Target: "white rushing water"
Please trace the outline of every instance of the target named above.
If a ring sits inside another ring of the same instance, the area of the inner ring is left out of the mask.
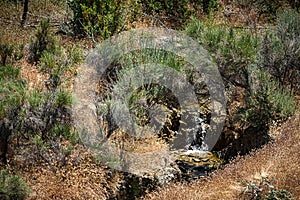
[[[197,126],[196,131],[194,131],[193,136],[193,142],[197,143],[193,145],[191,144],[190,148],[187,152],[193,153],[190,151],[196,152],[194,153],[201,152],[207,152],[208,150],[208,146],[209,145],[205,144],[204,139],[206,135],[207,131],[207,128],[210,126],[204,122],[206,121],[200,117],[195,117],[195,120],[198,125]],[[196,137],[200,137],[200,140],[203,142],[200,144],[199,145],[196,141],[199,139]],[[200,130],[200,134],[199,132],[198,130]]]

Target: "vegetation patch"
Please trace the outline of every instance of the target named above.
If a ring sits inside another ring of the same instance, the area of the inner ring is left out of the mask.
[[[279,120],[283,125],[273,142],[242,158],[237,158],[228,165],[223,166],[223,161],[188,156],[186,162],[201,168],[205,162],[208,167],[219,168],[208,177],[189,183],[181,183],[173,184],[145,197],[157,199],[290,199],[299,197],[299,114],[297,101],[300,89],[300,31],[299,0],[249,0],[226,1],[220,0],[177,0],[173,1],[157,0],[112,0],[70,0],[66,1],[46,0],[42,2],[36,0],[26,1],[0,1],[0,166],[4,166],[0,172],[0,199],[45,199],[49,198],[104,199],[112,199],[137,198],[156,187],[155,181],[119,173],[98,162],[106,156],[114,162],[120,161],[109,155],[99,155],[95,158],[81,145],[76,129],[73,124],[72,109],[74,98],[72,93],[73,81],[77,74],[77,65],[83,61],[85,52],[97,42],[107,39],[116,34],[135,27],[148,27],[151,21],[153,26],[182,30],[201,44],[209,53],[218,66],[225,84],[228,103],[226,126],[220,140],[225,144],[214,152],[219,155],[231,148],[232,156],[243,153],[239,147],[249,150],[260,147],[263,142],[258,139],[262,131],[267,137],[271,126]],[[151,114],[149,108],[162,108],[165,112],[156,114],[160,126],[166,121],[160,133],[154,137],[149,131],[149,138],[132,140],[128,135],[119,129],[109,112],[113,108],[112,90],[122,91],[129,81],[134,86],[141,84],[135,80],[122,80],[126,75],[130,75],[132,69],[148,63],[156,63],[185,75],[187,80],[198,89],[197,98],[200,111],[205,113],[204,117],[209,123],[210,111],[207,87],[197,82],[192,67],[181,58],[172,53],[153,49],[147,49],[128,53],[112,64],[99,84],[104,90],[97,93],[98,101],[102,103],[97,116],[105,121],[101,125],[112,140],[131,152],[145,153],[166,148],[178,129],[182,112],[175,96],[167,88],[154,84],[143,84],[126,96],[130,115],[135,123],[141,126],[149,126]],[[41,86],[36,88],[32,77],[27,77],[22,73],[24,69],[35,75]],[[33,196],[28,196],[31,189]]]
[[[275,180],[271,180],[267,177],[262,177],[262,179],[257,181],[241,181],[241,183],[245,188],[240,198],[245,199],[258,199],[256,200],[263,199],[267,199],[265,200],[271,199],[290,200],[292,200],[291,194],[288,191],[280,189],[275,188],[275,186],[271,183]]]
[[[7,170],[1,170],[0,173],[0,198],[3,199],[16,199],[23,200],[27,198],[25,197],[28,197],[30,191],[27,185],[20,176],[14,175],[9,174]]]

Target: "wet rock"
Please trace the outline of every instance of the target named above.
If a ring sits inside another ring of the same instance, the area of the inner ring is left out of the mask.
[[[196,150],[190,150],[183,152],[179,152],[176,162],[178,166],[182,172],[182,177],[189,179],[194,178],[198,178],[202,176],[206,176],[208,172],[209,172],[220,167],[220,166],[223,162],[224,161],[220,159],[210,152],[206,151]]]

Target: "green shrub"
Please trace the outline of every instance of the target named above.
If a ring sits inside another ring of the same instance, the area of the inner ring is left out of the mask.
[[[172,53],[157,49],[146,49],[135,51],[125,54],[114,63],[113,67],[108,70],[106,75],[107,79],[103,81],[104,87],[109,89],[107,91],[100,94],[99,107],[97,110],[104,125],[108,135],[117,128],[116,124],[110,112],[118,113],[120,108],[118,103],[114,98],[110,98],[113,90],[115,94],[121,95],[121,97],[127,105],[129,109],[129,113],[134,122],[140,126],[144,126],[150,123],[150,115],[149,108],[159,106],[166,108],[166,113],[170,114],[170,119],[164,130],[168,135],[176,126],[172,127],[172,120],[180,115],[178,111],[179,108],[177,100],[169,89],[161,85],[153,83],[140,83],[137,79],[132,77],[138,76],[135,70],[130,71],[138,66],[146,65],[150,63],[158,64],[162,67],[169,68],[186,74],[188,78],[190,78],[191,66],[181,58]],[[146,69],[155,70],[162,79],[167,78],[162,75],[163,73],[158,72],[156,66],[150,64]],[[128,91],[128,88],[133,91],[128,93],[123,91]],[[160,121],[156,121],[159,123],[163,126],[164,124]],[[153,66],[153,68],[147,68]]]
[[[258,16],[262,16],[263,15],[267,19],[271,21],[273,21],[275,18],[277,10],[285,5],[285,0],[278,1],[270,0],[237,0],[233,3],[236,4],[244,9],[249,9],[247,10],[255,9],[258,14]]]
[[[57,88],[66,81],[66,72],[72,70],[76,64],[77,64],[83,60],[82,54],[83,54],[82,50],[80,47],[76,46],[69,46],[65,49],[61,47],[59,43],[55,41],[58,45],[55,49],[56,50],[51,51],[45,50],[42,54],[39,62],[38,63],[38,67],[39,67],[41,71],[48,73],[50,76],[48,82],[46,83],[48,88],[48,89],[52,90]]]
[[[32,109],[36,109],[42,106],[43,102],[45,98],[45,95],[41,90],[35,89],[31,91],[30,91],[27,98],[29,105]]]
[[[51,34],[50,25],[50,21],[48,18],[47,20],[43,20],[41,21],[36,33],[35,34],[34,38],[31,42],[29,48],[30,53],[29,57],[29,61],[33,63],[35,63],[39,61],[44,51],[46,50],[49,52],[54,52],[55,50],[55,40],[53,36]]]
[[[26,199],[29,193],[29,189],[25,182],[22,179],[22,178],[16,175],[11,175],[5,170],[1,170],[0,173],[0,199],[16,199],[21,200]]]
[[[136,51],[132,52],[122,56],[118,61],[120,65],[130,69],[137,65],[145,64],[150,63],[157,63],[167,67],[169,67],[177,71],[181,71],[185,69],[184,68],[183,66],[188,64],[171,52],[168,52],[156,49],[144,49],[146,50]]]
[[[57,67],[57,61],[59,61],[59,60],[55,54],[47,51],[44,51],[42,55],[41,56],[40,60],[39,65],[38,65],[41,70],[42,71],[50,73],[48,72],[50,72]]]
[[[9,66],[4,66],[0,67],[0,121],[4,118],[12,119],[23,104],[25,99],[25,85],[23,80],[21,80],[20,76],[20,72],[19,68],[8,65]]]
[[[12,56],[13,50],[13,46],[11,45],[5,44],[1,44],[0,47],[1,63],[1,65],[5,65],[6,63],[7,58],[11,56]]]
[[[69,46],[67,49],[68,57],[68,59],[71,65],[74,64],[72,65],[79,63],[81,63],[83,60],[83,51],[81,47],[77,45],[73,46]]]
[[[42,54],[40,61],[38,65],[40,67],[41,71],[46,72],[50,75],[47,84],[48,89],[52,90],[56,88],[62,84],[63,80],[64,73],[66,72],[69,66],[68,66],[60,53],[59,54],[55,52],[54,53],[46,51]]]
[[[55,98],[55,103],[54,105],[60,108],[61,107],[71,107],[73,102],[73,98],[71,93],[66,91],[62,89],[58,89],[60,90],[56,91]]]
[[[9,118],[14,116],[17,114],[14,112],[17,112],[23,104],[25,97],[25,88],[23,82],[20,80],[10,80],[8,81],[0,81],[1,86],[0,87],[0,118],[4,117],[8,117]]]
[[[243,121],[256,126],[265,126],[269,125],[272,121],[277,120],[285,119],[290,116],[293,115],[296,109],[296,102],[294,96],[292,92],[284,89],[278,82],[274,81],[269,73],[260,71],[254,71],[257,75],[257,79],[253,81],[252,88],[252,92],[249,98],[247,99],[245,108],[241,109],[241,115]]]
[[[72,95],[61,88],[54,91],[44,91],[38,90],[26,91],[26,86],[21,80],[21,82],[16,79],[6,81],[0,80],[0,126],[1,124],[0,133],[1,140],[0,145],[0,154],[5,164],[6,160],[7,146],[10,137],[16,134],[19,136],[27,136],[24,138],[29,138],[37,136],[41,136],[41,140],[44,142],[54,139],[52,132],[57,127],[71,127],[70,109],[69,108],[72,104]],[[64,137],[69,134],[66,128],[61,130],[65,130],[60,133]],[[75,139],[70,136],[73,141]]]
[[[257,39],[252,32],[245,30],[235,30],[227,26],[214,24],[214,22],[210,20],[201,20],[196,18],[192,18],[186,26],[186,33],[195,39],[209,51],[214,57],[226,60],[230,60],[234,59],[235,62],[239,62],[243,61],[252,62],[256,60],[257,47],[259,44]]]
[[[9,45],[5,43],[1,44],[0,45],[0,50],[1,62],[0,67],[1,65],[3,66],[9,63],[6,62],[10,59],[10,64],[11,64],[15,61],[21,59],[23,56],[23,50],[24,46],[22,45],[18,45],[17,47],[13,45]]]
[[[68,92],[62,89],[57,89],[53,91],[45,91],[33,90],[29,92],[28,91],[26,103],[22,108],[20,112],[20,117],[17,122],[22,125],[18,130],[20,131],[28,137],[32,137],[32,135],[41,135],[41,140],[45,141],[53,139],[52,131],[54,127],[62,125],[63,126],[71,126],[71,122],[70,117],[71,113],[69,108],[72,104],[72,95]]]
[[[197,5],[200,4],[202,7],[203,13],[206,14],[210,14],[211,11],[215,11],[219,10],[220,6],[217,0],[195,0],[197,1],[193,0],[195,1],[190,1]]]
[[[44,49],[41,55],[38,65],[42,71],[49,73],[50,77],[48,90],[45,91],[36,89],[28,91],[24,80],[21,79],[19,68],[11,66],[4,66],[0,67],[0,159],[6,164],[6,155],[8,148],[8,144],[10,136],[25,136],[24,138],[40,137],[43,143],[54,139],[52,132],[57,127],[71,127],[71,116],[70,108],[72,104],[72,95],[64,89],[65,84],[65,72],[81,60],[81,50],[77,47],[73,47],[67,50],[59,48],[56,48],[51,51]],[[61,136],[70,135],[66,129],[62,129]],[[76,140],[70,136],[71,140]]]
[[[24,113],[22,119],[23,128],[25,133],[41,134],[41,138],[44,142],[53,139],[59,133],[55,130],[61,130],[56,127],[71,127],[71,119],[70,117],[71,113],[70,108],[73,103],[73,99],[72,94],[65,89],[68,85],[68,77],[67,73],[70,72],[77,63],[82,61],[82,50],[77,46],[68,46],[66,49],[61,47],[59,43],[53,38],[53,44],[57,44],[54,49],[50,50],[46,49],[42,52],[38,65],[40,70],[49,74],[49,78],[46,84],[48,91],[33,90],[28,93],[27,102],[27,106],[25,106],[22,112]],[[62,135],[67,134],[64,128],[62,129]]]
[[[45,142],[47,141],[43,140],[41,136],[37,134],[34,135],[33,136],[32,134],[31,139],[33,143],[37,148],[40,152],[41,154],[41,152],[45,152],[49,150],[49,145]]]
[[[272,31],[265,34],[262,44],[262,48],[260,54],[260,61],[262,68],[268,71],[280,82],[283,87],[288,85],[296,91],[300,91],[300,30],[300,14],[295,11],[291,10],[286,10],[278,14],[276,29]]]
[[[20,77],[20,69],[12,66],[2,66],[0,69],[0,158],[3,163],[6,163],[6,155],[8,148],[8,142],[9,138],[18,127],[17,121],[19,113],[23,106],[25,101],[26,92],[25,91],[25,85],[24,81]]]
[[[259,14],[266,13],[272,15],[272,14],[275,15],[277,10],[280,6],[280,3],[272,0],[255,0],[254,5],[258,10]]]
[[[13,65],[8,65],[0,67],[0,80],[5,81],[9,80],[20,79],[20,68],[12,66]]]
[[[214,24],[212,20],[204,20],[202,21],[193,17],[186,26],[186,33],[192,37],[200,43],[204,48],[208,50],[213,58],[216,62],[225,83],[229,82],[235,85],[241,86],[245,88],[249,89],[248,80],[248,75],[247,66],[252,63],[256,61],[259,43],[258,38],[252,33],[248,30],[235,30],[231,28],[224,25],[218,25]]]
[[[72,130],[72,127],[68,124],[56,124],[50,131],[51,133],[53,138],[56,138],[60,136],[65,139],[67,139],[69,140],[74,144],[78,143],[78,136],[76,132],[77,131]]]
[[[138,0],[97,0],[93,1],[87,0],[72,0],[67,2],[68,3],[73,12],[74,16],[73,20],[74,34],[84,34],[89,36],[100,35],[102,39],[106,39],[114,34],[127,29],[127,25],[134,19],[139,12],[139,7],[140,5]]]
[[[30,137],[33,135],[41,135],[41,140],[44,142],[52,140],[56,134],[53,135],[53,130],[55,133],[56,127],[71,127],[71,123],[70,114],[71,116],[70,107],[72,106],[73,100],[72,94],[65,89],[68,85],[66,76],[67,71],[72,69],[74,65],[82,60],[82,53],[80,48],[76,46],[74,47],[68,47],[68,49],[61,48],[57,46],[53,51],[44,50],[38,63],[40,70],[49,74],[49,78],[46,84],[48,90],[44,91],[40,90],[32,90],[27,93],[27,97],[26,106],[24,106],[21,112],[20,124],[22,124],[22,131]]]
[[[198,40],[211,54],[217,64],[224,81],[227,86],[240,86],[247,89],[246,107],[240,110],[242,120],[248,125],[250,125],[267,128],[270,123],[274,120],[284,119],[291,115],[295,112],[296,106],[295,100],[292,91],[288,91],[283,85],[283,81],[276,73],[284,74],[288,77],[287,80],[295,82],[300,80],[298,71],[299,50],[300,44],[296,38],[299,38],[298,30],[300,26],[297,24],[299,20],[294,12],[289,19],[289,11],[285,11],[283,14],[279,15],[276,32],[267,34],[267,39],[264,39],[261,45],[259,36],[247,30],[235,30],[229,27],[222,25],[215,25],[212,21],[208,20],[201,21],[197,19],[193,18],[187,26],[186,33]],[[262,65],[263,70],[258,70],[253,68],[259,68]]]
[[[242,186],[246,188],[244,190],[241,195],[242,199],[257,200],[280,200],[292,200],[291,194],[288,191],[275,188],[275,186],[271,183],[276,179],[271,179],[271,180],[267,177],[262,177],[262,179],[261,180],[253,181],[241,181]]]

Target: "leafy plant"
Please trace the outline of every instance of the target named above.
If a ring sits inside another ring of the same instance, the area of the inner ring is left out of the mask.
[[[0,158],[3,163],[6,163],[6,155],[8,148],[8,140],[18,126],[17,120],[21,109],[24,104],[26,92],[25,91],[25,83],[21,80],[20,76],[20,72],[19,68],[15,67],[8,65],[10,66],[4,66],[0,67]]]
[[[22,178],[16,175],[11,175],[6,171],[8,170],[1,170],[0,173],[0,198],[3,199],[16,199],[21,200],[26,199],[26,198],[29,194],[29,189],[25,182],[22,179]]]
[[[100,35],[102,39],[105,39],[116,33],[120,32],[122,30],[127,29],[127,25],[134,19],[139,12],[139,1],[135,0],[97,0],[93,1],[85,0],[74,0],[70,1],[67,1],[74,14],[73,22],[74,32],[76,34],[84,34],[89,36]]]
[[[74,67],[77,64],[82,61],[82,49],[77,46],[70,46],[65,49],[60,47],[56,47],[55,51],[51,51],[45,50],[42,54],[39,62],[38,65],[41,71],[48,73],[50,76],[48,81],[47,84],[48,89],[52,90],[57,88],[63,84],[66,80],[66,73],[71,71]],[[55,41],[55,42],[59,44],[59,43]]]
[[[15,115],[15,110],[19,110],[24,101],[24,94],[25,94],[23,81],[19,80],[11,80],[3,81],[4,80],[0,81],[1,84],[0,89],[0,94],[1,94],[0,98],[1,102],[0,109],[0,117],[6,117],[10,118],[10,117]]]
[[[156,49],[146,49],[131,52],[127,54],[125,54],[114,63],[115,67],[111,68],[106,72],[105,79],[102,86],[107,89],[101,96],[99,99],[99,107],[98,112],[106,129],[108,137],[112,132],[118,128],[114,120],[111,115],[112,112],[117,113],[122,111],[118,103],[111,95],[112,93],[120,95],[123,100],[129,108],[129,113],[132,120],[137,124],[146,128],[145,126],[150,123],[151,115],[149,111],[152,108],[160,107],[165,109],[168,116],[168,122],[166,126],[162,131],[166,132],[166,135],[171,135],[170,130],[172,131],[176,129],[175,122],[173,127],[172,121],[179,120],[178,100],[170,90],[162,85],[151,83],[142,83],[138,80],[132,77],[138,76],[136,70],[142,70],[143,64],[149,71],[153,70],[157,72],[157,76],[162,78],[161,80],[165,78],[163,74],[158,72],[166,67],[186,74],[188,79],[190,76],[191,70],[187,70],[192,67],[186,62],[172,53]],[[155,120],[158,124],[165,125],[157,119],[165,114],[161,111]],[[154,63],[158,65],[163,68],[158,68]]]
[[[295,11],[291,10],[286,10],[278,14],[277,23],[275,30],[269,33],[265,34],[262,44],[262,48],[260,54],[260,61],[263,69],[268,71],[280,82],[282,86],[288,86],[298,92],[300,88],[300,39],[300,14]]]
[[[146,49],[144,50],[136,51],[123,55],[118,61],[118,62],[121,66],[125,66],[127,69],[125,70],[127,70],[131,69],[137,65],[145,64],[150,63],[156,63],[166,67],[169,67],[177,71],[184,71],[185,67],[184,66],[188,64],[171,52],[168,52],[156,49]]]
[[[186,33],[198,41],[204,48],[208,50],[218,65],[221,74],[226,83],[231,83],[235,85],[240,86],[249,90],[248,79],[248,73],[247,69],[248,65],[256,61],[259,44],[259,39],[254,34],[249,31],[245,30],[234,30],[234,29],[224,25],[216,25],[211,19],[205,20],[201,20],[196,18],[192,18],[186,26]]]
[[[1,44],[0,47],[1,63],[1,65],[5,65],[6,63],[7,58],[11,56],[12,56],[13,50],[13,46],[11,45],[5,44]]]
[[[27,98],[26,104],[22,108],[20,112],[19,124],[21,124],[18,130],[22,130],[23,134],[30,137],[33,135],[41,135],[41,139],[44,141],[51,140],[53,135],[51,131],[57,126],[71,126],[70,111],[69,107],[71,106],[72,102],[72,97],[70,93],[62,89],[51,91],[40,91],[34,90],[28,93]]]
[[[57,107],[61,108],[59,107],[65,107],[63,106],[67,107],[67,106],[71,107],[73,102],[72,94],[71,93],[61,89],[57,91],[56,92],[55,99],[55,103],[54,103]]]
[[[83,51],[81,47],[77,45],[73,46],[71,46],[67,47],[67,56],[69,60],[70,64],[71,65],[78,64],[76,63],[81,63],[83,60]]]
[[[58,44],[54,49],[50,50],[46,49],[42,52],[38,65],[41,71],[49,74],[49,78],[46,84],[48,90],[44,91],[36,90],[32,90],[28,95],[28,102],[26,107],[24,107],[22,121],[24,132],[27,132],[37,134],[41,134],[41,138],[43,141],[52,140],[54,137],[59,135],[64,137],[71,134],[70,131],[71,127],[70,108],[73,103],[73,96],[66,88],[68,85],[68,75],[77,63],[82,61],[82,50],[77,46],[68,46],[67,49],[60,47],[59,43],[53,38],[53,44]]]
[[[69,66],[67,61],[62,58],[62,55],[58,55],[55,53],[51,53],[47,51],[46,50],[43,54],[39,63],[39,66],[42,71],[46,72],[50,75],[48,80],[46,84],[47,84],[48,89],[52,90],[57,88],[63,83],[65,72],[72,66]]]
[[[11,62],[10,62],[12,65],[13,61],[21,59],[23,56],[23,45],[20,45],[16,47],[14,45],[10,45],[5,43],[1,44],[0,43],[0,47],[1,65],[3,66],[9,63],[6,62],[9,60],[10,57]]]
[[[53,36],[51,35],[50,26],[50,21],[48,18],[47,20],[43,20],[41,21],[36,33],[35,34],[34,38],[31,42],[29,48],[30,53],[29,58],[30,62],[35,63],[39,61],[44,51],[46,50],[49,52],[54,52],[55,50],[55,40]]]
[[[39,64],[40,68],[45,72],[49,73],[50,77],[48,90],[45,91],[36,89],[28,91],[25,82],[21,78],[19,68],[11,66],[4,66],[0,68],[0,136],[1,140],[0,145],[1,160],[6,164],[6,155],[8,147],[9,137],[18,135],[27,138],[35,137],[36,140],[39,137],[43,143],[53,139],[52,130],[58,134],[55,127],[67,127],[71,128],[70,108],[73,99],[71,93],[66,90],[62,84],[66,84],[64,79],[64,75],[68,69],[75,65],[80,60],[80,51],[77,47],[71,49],[68,51],[58,48],[52,52],[45,50],[43,52]],[[64,137],[71,134],[64,128],[60,134]],[[37,144],[42,144],[37,140]]]
[[[241,195],[243,199],[260,200],[278,200],[276,199],[285,200],[292,200],[291,194],[287,191],[285,190],[275,188],[275,186],[271,183],[275,180],[273,179],[270,180],[268,177],[262,177],[262,179],[261,180],[253,181],[244,181],[246,180],[241,181],[242,186],[246,187]]]
[[[40,135],[36,134],[32,136],[32,140],[33,144],[37,147],[39,151],[41,151],[45,152],[49,150],[49,145],[42,139]]]
[[[252,81],[252,92],[250,96],[246,101],[246,107],[241,109],[240,112],[242,120],[255,126],[265,126],[269,125],[272,121],[284,119],[291,115],[295,113],[296,107],[296,102],[294,98],[293,93],[289,91],[284,89],[278,82],[274,81],[269,73],[261,71],[255,71],[255,74],[257,74],[257,78]]]

